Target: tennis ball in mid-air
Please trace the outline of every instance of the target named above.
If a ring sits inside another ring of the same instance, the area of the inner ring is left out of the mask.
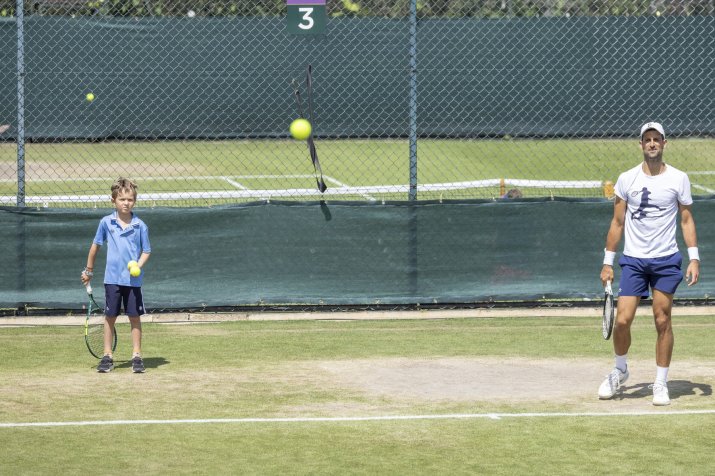
[[[94,93],[90,92],[86,94],[86,99],[89,103],[90,102],[94,101],[95,97]]]
[[[130,268],[129,272],[132,277],[136,277],[140,276],[141,272],[141,269],[137,266],[133,266],[135,267]]]
[[[132,268],[137,267],[138,267],[138,262],[134,260],[128,261],[127,268],[131,270]]]
[[[290,132],[293,138],[297,140],[303,140],[307,139],[311,135],[312,127],[309,121],[301,118],[293,121],[290,126]]]

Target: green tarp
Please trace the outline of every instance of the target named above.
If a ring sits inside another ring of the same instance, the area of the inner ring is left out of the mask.
[[[610,201],[508,201],[463,203],[373,204],[265,203],[220,208],[164,209],[136,209],[137,214],[149,225],[153,253],[145,271],[145,299],[149,310],[256,305],[343,305],[483,303],[493,301],[560,299],[599,300],[602,294],[598,277],[605,237],[613,209]],[[100,218],[112,210],[40,210],[9,207],[0,209],[0,240],[5,256],[0,271],[0,309],[27,306],[61,308],[80,308],[86,296],[78,278]],[[691,288],[682,285],[676,297],[684,299],[708,299],[712,294],[715,280],[707,273],[710,251],[715,240],[715,200],[699,200],[694,205],[703,262],[703,282]],[[96,267],[95,286],[102,282],[104,257],[101,252]]]

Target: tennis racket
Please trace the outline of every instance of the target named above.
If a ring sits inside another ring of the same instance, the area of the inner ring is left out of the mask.
[[[614,323],[614,299],[611,285],[611,281],[607,281],[604,291],[604,301],[602,323],[602,334],[604,339],[607,340],[611,337]]]
[[[308,64],[306,78],[306,89],[308,104],[308,119],[311,124],[311,132],[307,139],[307,144],[312,163],[314,167],[315,176],[318,190],[323,193],[328,189],[323,178],[322,172],[315,145],[312,131],[314,128],[314,122],[312,100],[312,66]],[[299,85],[295,79],[291,82],[293,89],[297,104],[299,116],[301,118],[305,118]]]
[[[98,305],[93,297],[91,284],[87,283],[86,288],[88,296],[88,301],[84,332],[85,342],[90,354],[100,360],[104,354],[104,329],[103,308]],[[112,351],[116,350],[117,342],[116,330],[114,330]]]

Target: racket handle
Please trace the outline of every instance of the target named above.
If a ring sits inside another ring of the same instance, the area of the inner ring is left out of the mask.
[[[88,283],[84,286],[86,287],[87,294],[92,294],[92,288],[90,283]]]
[[[611,293],[612,293],[612,287],[611,282],[609,279],[606,283],[605,290],[606,292]]]

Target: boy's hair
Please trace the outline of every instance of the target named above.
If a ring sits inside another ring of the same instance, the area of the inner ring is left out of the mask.
[[[136,200],[138,186],[130,179],[126,178],[120,177],[112,184],[111,189],[111,193],[112,199],[116,199],[120,192],[127,192],[132,193]]]

